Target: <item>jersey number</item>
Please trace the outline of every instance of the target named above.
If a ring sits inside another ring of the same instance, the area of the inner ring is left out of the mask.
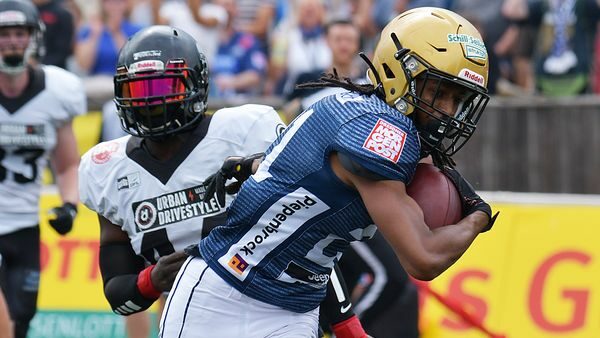
[[[23,164],[26,166],[31,168],[31,174],[29,177],[17,172],[13,172],[14,181],[21,184],[29,183],[35,181],[38,176],[38,170],[37,161],[44,153],[43,149],[20,148],[11,153],[23,159]],[[0,164],[0,182],[2,182],[7,178],[7,174],[9,170],[4,166]],[[7,154],[6,150],[0,148],[0,162],[4,159]]]
[[[167,230],[164,228],[158,230],[152,231],[144,234],[142,239],[141,248],[141,254],[146,260],[152,264],[156,264],[157,260],[155,254],[156,252],[159,257],[165,256],[175,252],[175,250],[169,239],[167,234]]]

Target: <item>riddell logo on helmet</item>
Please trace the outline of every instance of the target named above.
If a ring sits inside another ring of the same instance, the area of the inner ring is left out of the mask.
[[[157,71],[164,70],[164,64],[162,61],[158,60],[146,60],[142,61],[136,62],[130,65],[129,70],[130,73],[133,73],[149,71]]]
[[[394,125],[380,118],[363,144],[363,148],[370,151],[395,163],[398,161],[401,155],[407,135],[405,132]]]
[[[466,80],[470,82],[472,82],[481,86],[485,86],[485,80],[483,76],[477,73],[467,69],[462,69],[459,74],[458,77]]]
[[[0,13],[0,23],[6,24],[9,23],[23,23],[23,25],[26,21],[26,15],[22,12],[13,10],[11,11],[7,11]]]

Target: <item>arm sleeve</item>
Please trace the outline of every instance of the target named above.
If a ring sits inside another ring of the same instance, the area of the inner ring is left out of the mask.
[[[116,314],[127,315],[143,311],[150,307],[156,299],[150,299],[143,297],[137,286],[137,280],[139,272],[144,268],[143,260],[135,254],[128,242],[119,242],[102,245],[100,247],[100,269],[103,281],[104,289],[104,294],[112,309]]]
[[[335,264],[328,283],[326,296],[321,303],[321,310],[320,314],[323,316],[329,326],[332,326],[352,317],[354,314],[349,293],[341,272],[337,264]]]

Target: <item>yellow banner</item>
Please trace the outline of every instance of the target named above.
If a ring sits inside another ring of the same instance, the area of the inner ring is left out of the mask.
[[[531,205],[495,204],[493,208],[502,212],[492,231],[481,235],[458,263],[429,284],[431,288],[462,307],[494,334],[515,338],[557,337],[582,338],[600,337],[600,293],[596,290],[600,289],[600,247],[597,243],[600,236],[600,206]],[[488,335],[468,324],[429,295],[422,298],[422,329],[424,338],[480,338]]]

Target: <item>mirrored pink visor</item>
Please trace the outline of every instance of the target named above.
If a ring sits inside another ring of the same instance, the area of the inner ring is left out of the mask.
[[[154,97],[148,101],[133,101],[131,105],[144,105],[148,103],[162,103],[163,98],[164,96],[166,102],[174,101],[183,99],[185,96],[186,88],[183,77],[178,76],[176,77],[168,77],[164,78],[152,77],[129,80],[123,83],[122,92],[122,97],[132,99],[141,99]]]

